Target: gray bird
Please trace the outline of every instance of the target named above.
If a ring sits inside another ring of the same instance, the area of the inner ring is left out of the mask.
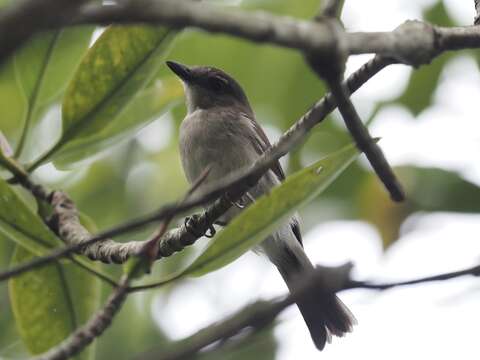
[[[245,94],[240,85],[230,76],[223,71],[212,67],[200,66],[190,67],[168,60],[167,65],[183,82],[186,96],[187,114],[180,127],[180,152],[182,164],[188,181],[192,183],[210,166],[210,171],[203,185],[220,180],[228,174],[250,165],[270,146],[270,142],[255,118],[253,111]],[[313,266],[304,251],[298,219],[295,215],[287,222],[263,241],[255,251],[264,253],[277,268],[290,290],[295,289],[295,284],[305,272],[313,270]],[[301,299],[297,304],[309,330],[316,347],[321,350],[332,335],[341,336],[350,331],[355,320],[344,304],[333,294],[327,293],[320,288],[309,297]],[[285,179],[284,173],[279,163],[275,164],[245,196],[241,203],[247,203],[262,195]],[[242,206],[238,204],[230,209],[219,221],[224,224],[241,211]]]

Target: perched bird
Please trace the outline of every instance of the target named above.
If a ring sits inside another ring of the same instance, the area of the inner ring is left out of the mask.
[[[210,170],[204,183],[218,181],[228,174],[250,165],[270,146],[270,142],[255,117],[246,95],[237,81],[220,69],[203,66],[190,67],[168,60],[166,65],[183,81],[186,98],[187,114],[180,127],[180,152],[182,164],[188,181],[192,184],[209,166]],[[256,250],[265,254],[278,270],[291,291],[305,272],[313,270],[313,266],[303,249],[298,219],[296,215],[263,241]],[[316,292],[300,300],[297,304],[309,330],[316,347],[321,350],[332,335],[341,336],[351,330],[354,320],[350,312],[337,297],[318,288]],[[277,162],[244,197],[241,203],[247,203],[262,195],[285,179],[284,173],[279,163]],[[230,209],[220,221],[225,223],[242,210],[238,204]]]

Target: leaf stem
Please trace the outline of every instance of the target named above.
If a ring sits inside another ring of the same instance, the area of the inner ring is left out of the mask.
[[[5,156],[0,150],[0,164],[3,166],[13,175],[19,180],[28,177],[28,174],[16,160],[10,157]]]
[[[26,172],[29,174],[36,170],[41,165],[57,151],[63,146],[62,142],[58,141],[46,152],[36,160],[26,166]]]

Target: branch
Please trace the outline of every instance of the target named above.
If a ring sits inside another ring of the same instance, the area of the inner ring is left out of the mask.
[[[332,92],[337,100],[339,110],[350,133],[354,139],[359,150],[365,153],[366,156],[379,178],[385,186],[393,201],[403,201],[405,197],[403,190],[394,173],[387,161],[381,149],[371,137],[368,130],[363,124],[350,99],[347,91],[339,81],[334,80],[329,82],[330,88]]]
[[[8,7],[0,13],[0,63],[33,34],[44,30],[79,24],[141,23],[162,24],[175,28],[194,27],[216,33],[223,33],[262,43],[268,43],[312,53],[321,58],[337,51],[338,44],[336,35],[331,33],[327,21],[312,22],[283,17],[257,11],[246,11],[190,1],[166,0],[127,0],[115,5],[91,5],[75,12],[86,0],[81,1],[67,0],[24,0],[21,4]],[[407,21],[392,32],[341,32],[341,43],[346,45],[347,54],[356,54],[371,53],[392,57],[401,62],[415,66],[428,63],[441,52],[449,50],[480,47],[480,28],[476,27],[447,28],[435,26],[421,21]],[[59,11],[67,8],[65,12]]]
[[[82,239],[74,240],[75,244],[54,250],[48,255],[36,258],[25,264],[20,264],[0,274],[1,281],[45,265],[60,258],[68,256],[75,252],[81,253],[85,249],[98,243],[107,242],[116,248],[115,252],[104,246],[97,259],[108,263],[109,259],[124,262],[130,255],[138,253],[139,249],[143,246],[142,242],[133,242],[121,244],[117,243],[112,244],[107,239],[131,231],[151,222],[158,221],[172,214],[176,214],[175,210],[184,211],[193,208],[197,204],[207,203],[214,197],[236,187],[240,183],[247,181],[252,175],[261,174],[269,168],[273,162],[283,156],[300,143],[309,131],[335,109],[336,103],[332,94],[328,93],[325,97],[312,106],[306,114],[299,120],[247,170],[226,178],[221,186],[211,190],[205,189],[203,196],[195,201],[187,200],[180,204],[171,204],[163,207],[152,214],[136,219],[95,235],[86,237],[86,230],[71,231],[73,235],[76,231]],[[159,258],[168,256],[188,245],[192,245],[200,237],[194,235],[190,229],[195,229],[195,233],[202,234],[231,206],[230,202],[223,196],[200,215],[192,218],[179,228],[171,230],[164,235],[159,244]],[[345,84],[350,94],[354,92],[385,67],[394,63],[394,60],[381,57],[374,57],[349,77]],[[33,189],[49,202],[54,198],[42,187],[33,184],[26,173],[19,171],[13,173],[24,186]],[[74,216],[66,222],[65,227],[83,226],[73,214],[69,214],[68,196],[63,198],[67,203],[65,210],[62,209],[61,193],[56,192],[57,200],[55,208],[67,217]]]
[[[173,344],[171,349],[163,350],[154,350],[142,355],[140,359],[173,360],[188,359],[205,347],[219,341],[228,339],[244,330],[255,332],[271,324],[274,320],[284,309],[298,301],[300,298],[309,296],[309,292],[313,290],[319,285],[333,293],[341,291],[360,288],[364,289],[385,290],[395,287],[437,281],[443,281],[467,275],[480,276],[480,265],[458,271],[408,281],[387,283],[358,282],[350,279],[351,263],[338,267],[318,267],[309,274],[305,274],[302,282],[289,295],[267,301],[259,301],[245,307],[223,321],[205,327],[191,336]]]
[[[405,281],[385,283],[380,283],[356,281],[351,280],[344,286],[342,290],[359,289],[385,290],[397,287],[413,285],[423,283],[441,281],[449,280],[455,278],[469,275],[474,276],[480,276],[480,265],[477,265],[463,270],[452,272],[444,273],[437,275],[426,277]]]
[[[152,350],[135,358],[137,359],[148,360],[171,360],[192,359],[197,352],[209,345],[218,341],[227,340],[246,328],[252,332],[256,332],[271,324],[279,313],[292,303],[290,298],[286,297],[269,301],[258,301],[245,307],[236,313],[217,323],[212,324],[202,329],[191,336],[175,343],[165,350]]]
[[[479,25],[480,23],[480,0],[476,0],[474,1],[476,14],[474,20],[474,25]]]
[[[337,36],[331,33],[327,19],[313,22],[278,16],[259,11],[248,11],[222,7],[205,3],[173,0],[136,0],[109,6],[93,5],[84,8],[78,17],[72,20],[71,24],[119,24],[140,23],[161,24],[175,28],[194,27],[214,33],[223,33],[261,43],[269,43],[314,54],[321,59],[337,51]],[[438,27],[421,21],[407,21],[392,32],[345,32],[344,30],[340,33],[341,41],[346,47],[347,54],[357,54],[372,53],[392,57],[406,64],[417,66],[428,63],[441,52],[454,49],[480,47],[480,29],[475,27],[453,28]],[[465,33],[460,37],[456,36],[460,28]],[[55,27],[66,25],[58,22],[51,25]],[[466,37],[472,38],[472,41],[464,41]]]
[[[385,158],[381,149],[371,137],[369,131],[362,122],[349,96],[350,95],[346,86],[342,83],[345,70],[345,64],[348,57],[341,43],[341,35],[342,28],[339,20],[335,18],[328,19],[330,25],[331,31],[338,39],[337,52],[331,54],[329,58],[318,58],[312,53],[305,53],[305,59],[312,69],[320,78],[325,80],[329,86],[331,91],[337,102],[339,110],[345,123],[359,150],[365,153],[368,160],[393,200],[398,202],[403,201],[405,197],[402,188],[389,164]],[[328,2],[325,11],[335,11],[328,6],[334,7],[339,5],[339,2],[333,1]],[[316,22],[322,19],[317,17]]]
[[[326,0],[322,12],[322,15],[315,17],[317,20],[321,19],[321,16],[329,17],[334,18],[339,18],[341,14],[344,4],[344,0]]]
[[[13,2],[13,5],[7,7],[0,12],[0,65],[18,48],[22,45],[34,34],[46,28],[53,22],[60,22],[73,17],[75,13],[87,0],[22,0]]]

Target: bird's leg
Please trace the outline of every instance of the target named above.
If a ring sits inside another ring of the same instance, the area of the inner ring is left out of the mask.
[[[189,233],[198,238],[205,236],[209,238],[212,238],[216,233],[216,231],[213,225],[214,224],[210,225],[209,226],[206,232],[204,232],[198,228],[203,226],[200,223],[200,215],[198,214],[194,214],[185,218],[184,223],[186,229]],[[204,220],[208,223],[208,219]]]

